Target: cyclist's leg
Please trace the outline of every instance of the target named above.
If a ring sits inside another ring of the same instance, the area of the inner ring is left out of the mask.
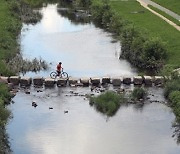
[[[57,70],[57,76],[61,76],[60,75],[61,72]]]

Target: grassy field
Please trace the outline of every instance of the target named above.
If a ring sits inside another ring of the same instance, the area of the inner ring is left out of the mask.
[[[153,10],[165,17],[176,24],[176,25],[180,26],[180,21],[179,21],[171,16],[160,10],[150,5],[147,6],[149,7]]]
[[[168,51],[168,57],[167,64],[173,65],[180,66],[180,40],[180,32],[178,31],[173,27],[161,19],[144,8],[137,2],[134,0],[130,0],[132,1],[112,1],[110,2],[113,9],[114,10],[121,16],[134,24],[134,26],[145,32],[147,32],[149,36],[158,37],[160,38],[166,43]]]
[[[151,0],[153,1],[168,9],[178,14],[179,16],[180,14],[180,0]]]

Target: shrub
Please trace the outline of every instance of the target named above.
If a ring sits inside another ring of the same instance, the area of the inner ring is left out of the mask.
[[[6,85],[1,83],[0,84],[0,98],[5,104],[9,103],[9,102],[11,98],[11,96]]]
[[[10,111],[5,108],[3,101],[3,100],[0,96],[0,127],[4,126],[7,122],[7,120],[10,115]]]
[[[93,1],[92,5],[90,7],[93,19],[94,19],[94,21],[100,24],[102,23],[103,14],[106,12],[108,12],[110,10],[110,6],[108,2],[106,1],[108,0],[103,0],[105,1]]]
[[[177,77],[177,79],[173,79],[168,81],[167,82],[165,86],[164,92],[164,96],[167,98],[169,98],[169,94],[174,91],[180,91],[180,77]]]
[[[120,95],[112,91],[108,91],[96,97],[91,97],[90,100],[90,104],[94,105],[98,111],[99,111],[109,116],[110,116],[114,115],[120,106],[120,104],[124,102],[125,100],[123,95]]]
[[[131,95],[134,100],[144,99],[147,93],[146,92],[143,88],[136,87],[138,88],[134,88],[134,89]]]
[[[171,102],[171,107],[172,107],[176,116],[177,121],[180,122],[180,91],[174,91],[170,93],[168,99],[169,97],[170,104]]]

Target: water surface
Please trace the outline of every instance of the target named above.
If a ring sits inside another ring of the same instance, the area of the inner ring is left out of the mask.
[[[43,72],[39,72],[38,75],[49,76],[50,71],[55,70],[58,62],[62,61],[64,69],[71,76],[76,77],[107,76],[132,76],[136,74],[135,69],[131,67],[129,63],[125,60],[119,60],[120,50],[120,42],[112,43],[113,40],[110,34],[106,32],[90,23],[84,24],[76,24],[64,17],[58,13],[56,5],[49,5],[42,9],[42,13],[43,17],[39,24],[33,25],[23,25],[21,37],[21,49],[23,54],[25,58],[29,58],[40,57],[48,62],[52,64],[49,71]],[[27,73],[26,76],[34,76],[34,73]]]
[[[14,103],[9,106],[13,114],[13,118],[10,122],[7,128],[10,137],[11,147],[15,154],[62,154],[117,154],[121,153],[126,154],[177,154],[180,152],[180,148],[176,143],[175,139],[171,137],[173,134],[172,123],[175,118],[170,108],[169,108],[163,104],[157,103],[150,103],[147,101],[144,106],[138,105],[129,105],[121,106],[120,108],[114,117],[108,118],[95,110],[94,108],[89,106],[89,101],[82,95],[87,94],[91,94],[90,88],[70,88],[41,89],[44,92],[37,92],[37,89],[31,88],[31,94],[27,95],[22,89],[13,99]],[[149,91],[151,100],[165,101],[163,97],[161,97],[162,93],[162,89],[154,89],[150,88]],[[36,101],[38,105],[36,108],[32,107],[32,101]],[[74,96],[73,91],[77,93],[82,96]],[[69,111],[65,115],[64,111]],[[49,109],[50,106],[54,109]]]

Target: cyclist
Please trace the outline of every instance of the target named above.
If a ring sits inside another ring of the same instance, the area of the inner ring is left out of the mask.
[[[63,70],[61,63],[62,65],[62,62],[59,62],[58,66],[57,64],[57,70],[56,70],[58,74],[58,77],[60,75],[62,68]]]

